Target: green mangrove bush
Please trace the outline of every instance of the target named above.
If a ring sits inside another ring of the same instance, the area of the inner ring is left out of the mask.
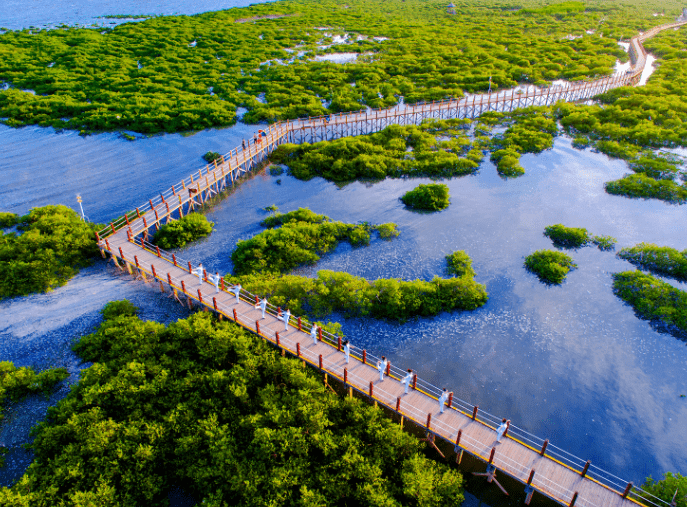
[[[18,223],[19,216],[17,214],[6,212],[0,212],[0,229],[4,229],[12,227]]]
[[[94,364],[81,372],[81,379],[66,398],[50,409],[48,418],[37,426],[31,448],[35,459],[24,476],[12,488],[0,488],[0,505],[167,505],[169,488],[178,484],[201,505],[271,505],[276,501],[283,505],[385,505],[394,506],[457,505],[463,501],[462,478],[457,470],[424,455],[425,444],[387,417],[382,410],[363,401],[337,395],[323,385],[319,374],[291,358],[285,358],[261,339],[228,322],[219,322],[202,312],[166,326],[127,315],[109,317],[93,334],[82,337],[73,348],[79,357]]]
[[[432,211],[437,211],[445,209],[449,206],[449,189],[447,185],[443,184],[420,184],[414,189],[405,193],[401,198],[401,201],[410,208],[419,210]]]
[[[323,215],[318,215],[308,209],[302,208],[285,214],[277,213],[264,219],[262,223],[268,229],[247,240],[239,241],[231,255],[235,276],[253,273],[285,273],[301,265],[311,265],[316,263],[322,254],[332,251],[340,242],[345,240],[355,247],[369,244],[374,227],[369,224],[346,224],[342,222],[335,222]],[[383,231],[395,229],[395,225],[389,224]]]
[[[687,281],[687,249],[681,252],[676,249],[668,247],[661,247],[657,245],[649,243],[641,243],[632,247],[623,248],[617,255],[622,258],[643,269],[682,281]]]
[[[466,276],[471,278],[475,276],[476,273],[472,267],[472,262],[466,251],[458,250],[445,257],[447,264],[447,274],[458,277],[462,277]]]
[[[617,239],[611,236],[605,235],[607,236],[600,236],[594,235],[591,239],[592,243],[597,244],[598,249],[604,251],[609,251],[614,249],[617,242]]]
[[[562,252],[547,250],[538,250],[526,257],[525,262],[525,266],[527,270],[537,275],[540,280],[550,284],[561,284],[564,280],[571,268],[578,267],[574,263],[571,257]]]
[[[665,326],[670,330],[681,336],[687,336],[687,292],[675,288],[669,284],[651,275],[637,270],[613,274],[614,281],[613,288],[615,294],[633,307],[637,315],[641,318],[658,322]]]
[[[209,151],[204,154],[202,158],[208,163],[211,163],[216,160],[220,160],[222,157],[221,153]]]
[[[191,213],[179,219],[168,223],[160,227],[153,237],[153,243],[164,249],[169,249],[182,248],[187,244],[197,240],[210,234],[215,223],[208,220],[205,216],[198,213]]]
[[[642,486],[642,490],[650,495],[639,495],[644,499],[651,500],[650,494],[668,503],[675,501],[676,507],[687,507],[687,477],[677,473],[666,472],[662,480],[656,480],[650,477],[646,481]]]
[[[96,226],[84,222],[78,214],[68,207],[60,205],[51,205],[39,208],[34,208],[26,215],[18,219],[18,233],[13,232],[6,234],[0,230],[0,298],[25,295],[37,292],[46,292],[64,284],[82,268],[91,264],[98,251],[94,230]]]
[[[606,182],[604,186],[607,193],[615,195],[621,195],[634,198],[641,198],[662,200],[673,203],[681,204],[687,201],[687,184],[681,185],[671,180],[656,180],[644,174],[630,174],[618,180]]]
[[[551,239],[555,246],[565,248],[579,248],[588,244],[592,238],[586,229],[582,228],[577,228],[567,227],[561,224],[554,224],[556,225],[547,226],[545,229],[544,235]]]

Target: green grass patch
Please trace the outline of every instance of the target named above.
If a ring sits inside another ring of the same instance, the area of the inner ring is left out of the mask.
[[[622,258],[643,269],[682,281],[687,281],[687,249],[681,252],[676,249],[668,247],[661,247],[657,245],[649,243],[641,243],[635,246],[623,248],[617,255]]]
[[[638,316],[644,319],[656,321],[683,336],[687,336],[687,292],[675,288],[669,284],[649,274],[638,271],[628,271],[612,275],[614,279],[613,288],[615,294],[633,307]]]
[[[617,242],[617,239],[611,236],[598,236],[594,235],[596,236],[592,236],[591,241],[597,246],[599,250],[605,251],[609,251],[614,249]]]
[[[579,248],[588,244],[591,239],[590,235],[586,229],[582,228],[577,228],[567,227],[561,224],[554,224],[556,225],[547,226],[545,229],[544,235],[550,238],[556,247],[565,248]]]
[[[551,284],[560,284],[563,282],[571,268],[578,267],[574,263],[571,257],[562,252],[547,250],[538,250],[526,257],[525,262],[525,266],[527,270],[537,275],[541,281]]]
[[[182,218],[168,223],[160,227],[153,237],[153,243],[164,249],[170,249],[181,248],[188,244],[208,235],[212,232],[213,222],[208,221],[205,216],[197,213],[190,213]]]
[[[98,251],[94,230],[97,226],[85,223],[77,213],[68,207],[60,205],[56,206],[51,205],[39,208],[34,208],[26,215],[17,220],[19,233],[12,232],[7,234],[0,232],[0,298],[26,295],[37,292],[46,292],[64,284],[82,268],[91,264]]]
[[[6,212],[0,212],[0,229],[4,229],[12,227],[18,223],[19,217],[17,214]]]
[[[414,189],[405,193],[401,198],[402,202],[407,206],[414,209],[428,211],[439,211],[445,209],[449,206],[449,189],[447,185],[443,184],[420,184]]]
[[[279,505],[428,505],[459,505],[463,499],[461,474],[451,466],[425,455],[426,444],[404,430],[380,409],[364,401],[334,393],[322,383],[321,373],[303,367],[300,360],[283,357],[271,346],[233,323],[219,321],[202,312],[167,326],[124,314],[107,319],[94,333],[80,338],[74,349],[79,356],[93,365],[81,372],[81,380],[36,429],[31,447],[35,458],[28,472],[11,488],[0,489],[3,505],[58,505],[62,503],[101,505],[166,505],[170,485],[178,484],[201,505],[261,505],[279,498]]]

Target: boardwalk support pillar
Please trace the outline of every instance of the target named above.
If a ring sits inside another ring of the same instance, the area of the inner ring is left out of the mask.
[[[531,485],[532,482],[535,474],[535,470],[533,468],[530,473],[529,477],[527,481],[525,491],[526,497],[524,501],[524,505],[529,505],[532,499],[534,491],[534,489]]]

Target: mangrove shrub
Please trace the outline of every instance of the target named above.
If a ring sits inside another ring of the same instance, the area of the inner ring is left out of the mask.
[[[547,226],[545,229],[544,235],[550,238],[556,247],[569,248],[578,248],[586,245],[591,239],[590,235],[586,229],[582,228],[577,228],[567,227],[561,224],[556,224],[551,226]]]
[[[668,247],[661,247],[657,245],[649,243],[641,243],[635,246],[623,248],[617,255],[637,266],[655,273],[674,278],[681,281],[687,281],[687,249],[681,252],[676,249]]]
[[[551,284],[561,284],[565,278],[570,269],[577,267],[573,262],[572,258],[562,252],[547,250],[538,250],[526,257],[525,262],[525,266],[527,270],[537,275],[541,281]]]
[[[153,237],[153,243],[164,249],[170,249],[181,248],[190,243],[208,235],[212,232],[213,222],[207,220],[206,216],[196,213],[191,213],[177,220],[172,221],[160,227]]]
[[[429,211],[437,211],[445,209],[449,206],[449,189],[447,185],[443,184],[420,184],[414,189],[405,193],[401,198],[402,202],[407,206],[414,209]]]

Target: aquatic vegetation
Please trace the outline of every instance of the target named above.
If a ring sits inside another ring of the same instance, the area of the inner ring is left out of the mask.
[[[153,237],[153,243],[164,249],[170,249],[181,248],[190,243],[208,235],[212,232],[213,222],[208,221],[205,216],[197,213],[191,213],[177,220],[172,221],[160,227]]]
[[[620,250],[617,255],[622,258],[643,269],[682,281],[687,281],[687,249],[681,252],[676,249],[668,247],[661,247],[657,245],[649,243],[641,243],[633,247],[627,247]]]
[[[657,321],[678,334],[687,335],[687,292],[675,288],[669,284],[649,274],[638,271],[619,272],[613,275],[614,280],[613,287],[615,294],[633,307],[638,316],[644,319]]]
[[[461,277],[467,276],[471,278],[475,276],[476,273],[472,267],[472,261],[465,251],[459,250],[445,257],[447,264],[447,273],[452,276]]]
[[[644,174],[640,173],[627,175],[620,179],[607,182],[604,185],[607,193],[615,195],[621,195],[636,198],[650,198],[662,200],[672,203],[681,204],[687,202],[687,184],[681,185],[669,179],[656,180]]]
[[[405,193],[401,198],[402,202],[407,206],[414,209],[429,211],[437,211],[445,209],[449,206],[449,189],[447,185],[443,184],[420,184],[414,189]]]
[[[222,157],[220,153],[216,152],[209,151],[204,154],[202,158],[208,163],[211,163],[216,160],[220,160]]]
[[[578,267],[574,263],[571,257],[562,252],[547,250],[538,250],[526,257],[525,262],[525,266],[527,270],[537,275],[541,281],[551,284],[561,284],[564,280],[571,268]]]
[[[277,213],[264,219],[262,225],[269,228],[248,240],[239,241],[231,255],[235,275],[255,273],[285,273],[299,266],[316,264],[322,254],[332,251],[340,241],[347,241],[355,247],[369,244],[373,227],[369,224],[346,224],[342,222],[335,222],[323,215],[318,215],[308,209],[302,208],[285,214]]]
[[[579,248],[588,244],[592,238],[586,229],[582,228],[577,228],[567,227],[561,224],[555,224],[557,225],[547,226],[545,229],[544,235],[550,238],[556,247],[569,248]]]
[[[359,399],[337,395],[323,384],[320,372],[302,366],[299,360],[280,356],[277,350],[231,322],[219,322],[204,311],[166,326],[127,315],[112,315],[95,332],[80,339],[73,348],[82,359],[94,364],[81,372],[81,380],[34,431],[35,439],[30,445],[35,458],[26,474],[11,488],[0,488],[0,502],[4,505],[58,505],[64,502],[121,505],[166,505],[170,485],[179,484],[202,505],[267,505],[277,497],[282,505],[306,504],[316,500],[322,505],[424,505],[428,502],[444,505],[460,504],[463,498],[461,473],[442,462],[424,456],[425,444],[397,424],[380,409]],[[251,478],[249,487],[236,477]]]
[[[12,227],[18,223],[19,216],[17,214],[6,212],[0,212],[0,229],[4,229]]]
[[[676,507],[687,507],[687,477],[677,473],[666,472],[662,480],[655,480],[651,477],[647,478],[646,482],[641,486],[642,490],[651,495],[662,500],[667,504],[675,499]],[[647,499],[651,500],[650,496],[646,495]]]
[[[630,35],[660,20],[646,18],[652,7],[639,4],[630,8],[603,4],[584,11],[548,12],[531,0],[521,2],[522,11],[506,10],[471,0],[461,4],[460,16],[449,16],[445,10],[418,0],[351,0],[344,6],[332,0],[305,0],[263,4],[190,16],[158,16],[100,31],[81,28],[11,31],[0,34],[0,78],[14,87],[0,92],[0,115],[11,127],[32,124],[83,131],[128,130],[142,133],[175,132],[230,125],[236,121],[236,107],[247,107],[244,122],[270,121],[344,111],[394,106],[402,95],[406,103],[435,100],[488,90],[490,81],[493,90],[509,88],[519,83],[544,84],[556,79],[577,79],[610,74],[617,58],[628,58],[614,39]],[[342,50],[360,55],[354,62],[344,65],[315,59]],[[603,19],[604,37],[586,34],[588,26],[596,26]],[[335,35],[348,35],[345,44],[333,45]],[[582,35],[573,41],[565,37],[572,33]],[[323,32],[314,27],[336,27]]]
[[[288,165],[291,174],[300,179],[306,180],[319,176],[332,181],[345,182],[360,179],[382,179],[386,177],[422,176],[446,177],[470,174],[477,170],[483,156],[477,144],[470,141],[465,131],[470,122],[465,120],[424,121],[420,126],[408,126],[392,125],[377,133],[365,136],[349,137],[312,144],[306,143],[300,145],[282,144],[271,154],[271,161]],[[450,137],[445,141],[439,141],[438,137]]]
[[[617,242],[617,239],[611,236],[599,236],[593,235],[591,239],[592,243],[596,244],[598,249],[604,251],[609,251],[614,249]]]
[[[0,232],[0,298],[24,295],[36,292],[46,292],[64,284],[82,268],[91,264],[98,250],[94,232],[98,226],[84,222],[78,214],[68,207],[51,205],[39,208],[33,208],[29,213],[18,220],[19,234],[13,232],[8,234]]]
[[[374,225],[373,224],[372,229],[376,231],[380,239],[390,240],[391,239],[398,236],[400,233],[397,228],[397,225],[393,223],[386,223],[382,224]]]
[[[337,311],[347,317],[370,317],[402,322],[417,316],[432,316],[444,311],[473,310],[482,306],[487,302],[488,296],[484,285],[475,282],[468,271],[463,277],[444,279],[436,277],[429,281],[421,280],[405,281],[398,279],[379,279],[372,281],[343,272],[320,270],[315,279],[303,276],[260,273],[228,277],[230,283],[239,283],[249,291],[268,296],[271,303],[289,309],[295,313],[323,317]]]

